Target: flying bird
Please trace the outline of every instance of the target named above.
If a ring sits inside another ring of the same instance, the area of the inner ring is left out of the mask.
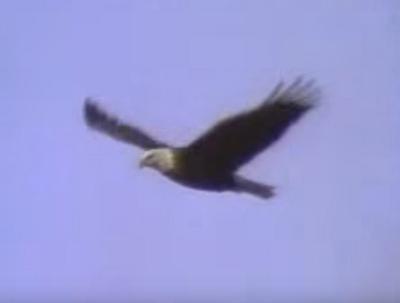
[[[174,181],[186,186],[197,189],[215,191],[230,191],[240,193],[249,193],[264,199],[274,197],[274,187],[266,184],[251,180],[237,173],[238,169],[275,142],[298,120],[307,112],[316,105],[319,98],[319,91],[312,81],[305,81],[300,77],[287,86],[282,82],[278,83],[269,95],[256,107],[229,117],[218,122],[203,134],[187,145],[179,147],[173,146],[155,138],[133,124],[126,123],[102,109],[94,100],[87,98],[84,105],[84,116],[87,126],[126,143],[134,145],[144,150],[138,166],[152,168]]]

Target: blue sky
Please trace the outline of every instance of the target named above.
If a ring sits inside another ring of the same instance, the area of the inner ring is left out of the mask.
[[[3,1],[0,5],[0,36],[2,43],[0,64],[1,134],[4,143],[0,151],[1,177],[0,235],[3,246],[0,252],[0,297],[17,299],[58,298],[108,301],[145,299],[149,302],[224,299],[228,301],[309,299],[322,298],[337,302],[385,299],[394,302],[400,299],[400,188],[400,150],[399,53],[400,7],[398,1],[316,1]],[[218,119],[256,104],[282,79],[290,81],[300,74],[315,77],[325,95],[318,109],[309,114],[276,145],[241,170],[250,177],[277,186],[278,196],[266,203],[245,195],[207,193],[178,186],[152,171],[136,169],[141,150],[111,140],[86,128],[82,119],[82,103],[86,96],[97,97],[107,109],[172,143],[184,145]]]

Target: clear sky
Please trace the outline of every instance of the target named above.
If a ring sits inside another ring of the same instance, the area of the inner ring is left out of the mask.
[[[400,2],[396,0],[286,1],[160,1],[38,1],[2,1],[0,5],[0,98],[1,102],[0,197],[0,299],[4,300],[58,298],[104,302],[130,301],[135,302],[184,302],[220,300],[230,302],[296,302],[317,298],[332,302],[364,302],[368,299],[400,302],[400,83]],[[172,143],[187,143],[217,119],[260,102],[280,79],[291,80],[299,74],[315,77],[325,94],[320,107],[308,115],[277,144],[241,170],[250,177],[277,186],[277,198],[264,202],[247,195],[206,193],[181,187],[149,170],[138,171],[137,163],[142,151],[119,143],[87,129],[82,120],[83,99],[87,96],[97,97],[107,109]]]

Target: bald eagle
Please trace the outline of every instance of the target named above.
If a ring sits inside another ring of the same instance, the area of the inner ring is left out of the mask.
[[[123,142],[135,145],[145,150],[138,166],[153,168],[165,176],[183,185],[198,189],[216,191],[229,191],[252,194],[264,199],[274,197],[274,187],[251,180],[238,174],[237,170],[281,137],[289,127],[307,112],[316,105],[319,95],[318,89],[314,86],[313,81],[305,81],[300,77],[288,86],[282,82],[278,83],[268,97],[256,107],[220,121],[199,137],[187,145],[180,147],[174,147],[151,136],[136,126],[124,122],[106,112],[93,99],[87,98],[84,105],[84,117],[88,126]]]

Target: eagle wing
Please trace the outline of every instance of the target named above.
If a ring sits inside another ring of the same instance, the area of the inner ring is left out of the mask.
[[[86,99],[84,106],[84,114],[85,120],[88,126],[121,141],[138,146],[144,149],[150,149],[163,147],[167,147],[168,145],[155,139],[137,127],[132,125],[129,125],[121,121],[117,118],[109,114],[102,109],[91,99]]]
[[[201,160],[210,169],[220,173],[227,172],[232,172],[250,160],[263,150],[279,139],[289,127],[311,108],[314,107],[319,97],[319,90],[314,86],[313,81],[305,81],[300,77],[291,84],[286,87],[283,82],[279,83],[265,100],[260,105],[253,109],[228,118],[219,122],[196,140],[187,146],[187,152]]]

